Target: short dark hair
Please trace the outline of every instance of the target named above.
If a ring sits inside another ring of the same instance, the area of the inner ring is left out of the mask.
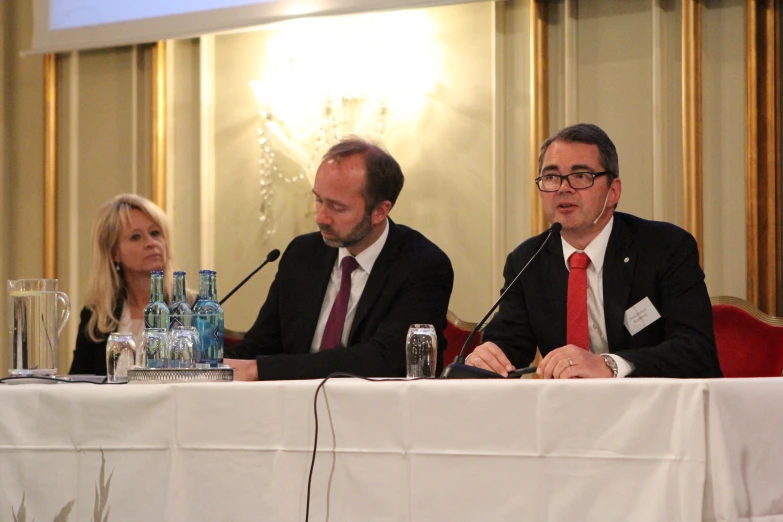
[[[607,134],[599,127],[593,124],[580,123],[562,129],[546,140],[541,147],[538,158],[538,172],[540,173],[543,167],[543,162],[545,154],[548,148],[554,141],[558,141],[582,143],[596,145],[599,151],[601,165],[603,169],[612,175],[606,177],[611,185],[612,180],[619,177],[619,162],[617,152],[614,144]]]
[[[404,176],[398,163],[389,153],[377,145],[371,142],[356,136],[348,136],[330,148],[323,157],[322,161],[331,160],[339,161],[345,158],[355,155],[362,155],[365,161],[366,177],[364,196],[368,214],[381,203],[388,200],[394,206],[404,183]]]

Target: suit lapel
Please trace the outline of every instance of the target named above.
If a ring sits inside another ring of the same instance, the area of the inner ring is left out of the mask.
[[[552,327],[552,331],[562,338],[559,346],[565,345],[566,338],[567,304],[568,271],[565,264],[561,238],[558,236],[551,238],[545,252],[541,253],[547,255],[547,278],[543,283],[546,287],[551,309],[554,313]]]
[[[389,231],[386,242],[374,264],[357,306],[356,313],[351,328],[349,336],[349,341],[352,339],[358,327],[362,322],[373,305],[381,294],[387,280],[390,267],[396,258],[400,245],[399,233],[394,222],[390,219],[388,220]]]
[[[625,331],[624,316],[632,286],[634,268],[637,261],[637,253],[633,246],[633,239],[625,224],[616,214],[606,253],[603,269],[604,313],[607,332],[607,338],[611,352],[615,352],[624,348]]]

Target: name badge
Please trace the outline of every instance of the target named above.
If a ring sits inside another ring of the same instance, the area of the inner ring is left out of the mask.
[[[626,310],[624,318],[624,325],[631,335],[634,335],[657,320],[661,317],[649,298],[646,297]]]

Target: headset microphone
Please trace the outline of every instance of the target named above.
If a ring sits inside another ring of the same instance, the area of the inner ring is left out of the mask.
[[[592,225],[595,225],[601,218],[606,209],[606,204],[607,206],[608,199],[610,192],[607,192],[601,213],[599,215],[592,223]]]

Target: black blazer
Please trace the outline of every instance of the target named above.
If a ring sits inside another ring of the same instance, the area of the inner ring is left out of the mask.
[[[259,380],[322,378],[334,372],[347,372],[363,376],[405,376],[405,338],[410,325],[416,323],[433,324],[439,334],[439,367],[447,343],[442,333],[446,326],[446,315],[453,284],[453,272],[450,261],[444,252],[418,232],[389,220],[389,233],[385,244],[373,267],[359,302],[349,336],[348,345],[310,354],[310,349],[327,287],[339,249],[327,246],[318,232],[299,236],[291,242],[282,256],[277,273],[255,323],[240,343],[226,351],[226,358],[258,359]]]
[[[90,308],[84,307],[81,312],[80,319],[72,364],[68,374],[84,374],[107,375],[106,354],[106,347],[108,336],[97,343],[91,339],[87,332],[87,326],[92,314]],[[121,309],[121,301],[119,310],[115,311],[115,316],[119,316]]]
[[[671,224],[646,220],[616,211],[603,267],[604,312],[609,349],[635,366],[632,376],[655,377],[721,377],[713,331],[711,304],[700,265],[697,243],[689,233]],[[565,265],[560,237],[553,237],[505,298],[496,315],[485,329],[484,340],[495,342],[518,368],[529,365],[538,346],[543,355],[566,344],[568,270]],[[649,298],[662,317],[633,336],[624,327],[624,312],[645,297]],[[503,271],[507,286],[546,238],[545,233],[526,241],[509,254]]]

